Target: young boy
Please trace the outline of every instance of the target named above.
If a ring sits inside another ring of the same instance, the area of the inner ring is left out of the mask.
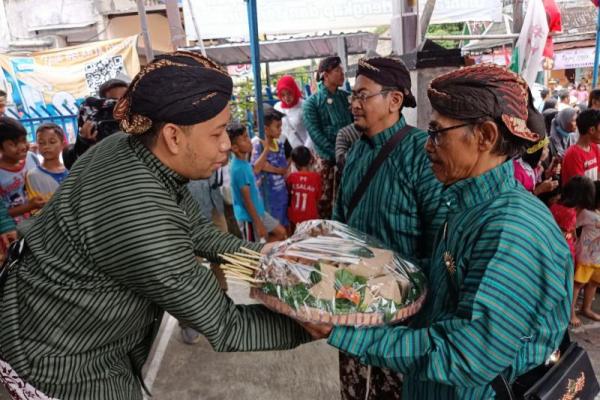
[[[321,179],[319,173],[310,170],[314,160],[309,148],[303,146],[299,146],[292,150],[292,160],[298,172],[293,172],[287,179],[287,184],[290,194],[290,202],[288,210],[288,217],[291,223],[295,225],[302,222],[318,218],[318,202],[322,194]]]
[[[29,217],[31,212],[44,207],[45,201],[40,197],[36,197],[28,198],[25,191],[25,181],[27,172],[38,166],[38,160],[32,153],[28,152],[29,146],[26,137],[27,133],[23,126],[16,120],[9,117],[0,117],[0,149],[1,153],[0,162],[0,196],[5,205],[8,209],[9,215],[14,219],[17,224]]]
[[[238,123],[232,123],[226,128],[230,139],[233,157],[230,168],[232,195],[233,199],[235,216],[245,239],[249,241],[280,241],[286,238],[285,228],[269,214],[265,211],[263,202],[258,191],[254,176],[255,171],[247,160],[249,155],[252,151],[252,144],[244,126]]]
[[[265,139],[261,141],[258,137],[253,140],[253,146],[251,160],[255,174],[257,174],[258,186],[262,186],[266,190],[267,196],[266,208],[268,213],[276,219],[284,227],[288,225],[287,213],[288,201],[288,193],[286,185],[285,176],[288,170],[288,163],[285,151],[285,146],[280,140],[282,129],[282,119],[286,115],[273,108],[265,107],[264,117],[265,133]]]
[[[598,169],[600,164],[600,149],[598,146],[600,143],[600,110],[589,109],[582,112],[577,118],[577,127],[580,135],[576,145],[570,147],[565,153],[563,160],[561,178],[563,189],[567,183],[575,176],[585,176],[596,182],[600,176]],[[590,310],[598,286],[600,282],[596,282],[593,277],[585,287],[584,292],[584,302],[582,310],[582,314],[591,319],[596,320],[600,320],[600,316]],[[572,322],[577,323],[577,317]]]
[[[63,129],[54,123],[46,123],[39,126],[36,132],[36,140],[40,153],[43,158],[42,165],[35,168],[29,171],[26,176],[26,187],[28,198],[34,198],[39,197],[46,201],[50,200],[53,194],[68,175],[68,171],[60,160],[60,156],[66,142]]]

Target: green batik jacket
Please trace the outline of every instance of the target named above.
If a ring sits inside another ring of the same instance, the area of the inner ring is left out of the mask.
[[[48,395],[63,400],[142,399],[141,387],[137,377],[148,355],[164,310],[201,332],[217,351],[247,351],[291,348],[309,340],[304,330],[289,318],[273,313],[261,306],[238,306],[222,292],[211,271],[197,264],[196,254],[215,261],[218,254],[236,251],[243,245],[258,250],[258,246],[219,232],[203,217],[186,187],[187,180],[165,166],[134,137],[116,134],[97,145],[80,158],[65,181],[25,234],[28,249],[18,267],[8,278],[1,301],[0,357],[8,362],[21,377]]]
[[[303,104],[303,120],[310,137],[314,143],[316,151],[320,157],[326,160],[335,161],[335,144],[338,131],[342,128],[352,123],[353,120],[348,99],[349,93],[341,89],[339,89],[332,95],[322,83],[319,83],[318,91],[308,98]]]
[[[458,182],[445,190],[443,195],[449,211],[445,226],[439,232],[430,266],[430,290],[426,304],[410,327],[399,326],[365,329],[335,328],[328,342],[341,350],[359,356],[364,363],[391,368],[404,374],[403,399],[431,400],[436,399],[461,400],[494,398],[494,393],[489,384],[498,374],[503,373],[511,380],[543,363],[559,345],[568,326],[573,290],[573,262],[568,246],[547,208],[535,197],[523,189],[514,178],[512,162],[506,163],[478,177]]]
[[[392,249],[406,257],[415,259],[428,258],[431,254],[434,237],[445,217],[446,209],[441,200],[442,185],[433,174],[424,148],[427,137],[427,133],[415,128],[408,133],[390,154],[371,181],[364,195],[348,221],[346,216],[351,199],[360,182],[381,149],[395,133],[406,125],[404,116],[396,124],[372,138],[363,137],[354,143],[347,158],[334,211],[333,219],[343,222],[361,231],[377,238]]]

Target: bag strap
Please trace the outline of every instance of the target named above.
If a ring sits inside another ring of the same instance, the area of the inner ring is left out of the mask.
[[[345,218],[346,222],[348,222],[356,207],[364,195],[373,178],[383,163],[398,144],[414,127],[407,125],[402,128],[389,139],[381,149],[377,156],[368,169],[351,198]]]

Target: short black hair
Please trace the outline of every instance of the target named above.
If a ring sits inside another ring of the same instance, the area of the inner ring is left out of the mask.
[[[101,98],[105,98],[107,92],[115,88],[122,87],[126,88],[130,85],[128,83],[122,80],[118,79],[111,79],[101,84],[98,90],[98,93]]]
[[[580,135],[587,135],[590,129],[597,126],[600,122],[600,110],[591,109],[587,109],[579,114],[576,120],[578,131]]]
[[[592,103],[594,100],[599,101],[600,101],[600,89],[593,89],[590,93],[588,101],[588,107],[590,108],[592,107]]]
[[[307,147],[303,146],[298,146],[292,150],[291,155],[292,160],[297,168],[305,167],[309,165],[313,159],[312,155],[310,151]]]
[[[27,132],[21,123],[17,120],[3,115],[0,119],[0,146],[6,141],[10,140],[15,141],[23,137],[27,137]]]
[[[547,88],[543,88],[545,89],[540,90],[540,95],[542,99],[545,99],[550,93],[548,89]]]
[[[596,196],[594,183],[590,178],[583,176],[574,176],[568,181],[562,189],[561,201],[564,206],[572,208],[577,207],[582,209],[595,210],[595,202]]]
[[[61,139],[59,140],[64,140],[65,138],[65,134],[63,129],[58,125],[54,123],[48,122],[50,123],[44,123],[38,126],[36,130],[36,141],[40,132],[47,130],[51,130]]]
[[[229,137],[230,141],[232,145],[236,142],[237,138],[241,137],[241,136],[246,134],[246,127],[241,123],[237,121],[236,121],[229,123],[226,128],[226,131]]]
[[[568,91],[564,90],[559,93],[559,97],[561,101],[565,99],[569,99],[570,97],[570,95]]]
[[[264,122],[265,126],[270,126],[273,122],[277,121],[281,121],[285,116],[285,114],[271,107],[272,108],[265,108],[264,115]]]
[[[544,105],[542,111],[543,112],[549,109],[556,109],[557,104],[557,100],[553,98],[551,98],[544,101]]]

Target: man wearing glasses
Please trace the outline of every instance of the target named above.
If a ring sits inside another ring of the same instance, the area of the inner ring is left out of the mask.
[[[411,79],[406,67],[400,60],[389,57],[376,57],[359,60],[356,82],[350,100],[355,126],[364,135],[353,146],[348,155],[334,212],[334,218],[375,237],[394,250],[405,257],[422,261],[430,257],[435,234],[445,218],[445,208],[441,203],[442,184],[434,178],[424,147],[428,134],[414,127],[408,127],[402,113],[403,107],[416,107],[416,102],[411,90]],[[401,377],[389,370],[361,365],[357,359],[340,353],[340,378],[343,399],[399,399],[401,392]],[[375,172],[372,167],[378,158],[381,165]],[[390,152],[384,159],[380,154],[383,148]]]

